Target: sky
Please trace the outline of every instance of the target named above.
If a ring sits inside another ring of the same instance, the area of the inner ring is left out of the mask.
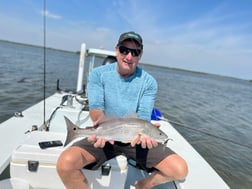
[[[113,51],[120,34],[127,31],[134,31],[138,33],[143,37],[144,49],[144,53],[141,60],[144,63],[209,73],[245,79],[252,79],[252,0],[246,0],[132,0],[46,0],[46,9],[43,0],[16,0],[12,1],[0,0],[0,39],[11,41],[43,46],[44,42],[44,30],[46,38],[46,46],[64,50],[76,51],[80,50],[81,43],[85,42],[88,48],[104,48]],[[46,26],[44,29],[44,20],[43,15],[45,15]]]

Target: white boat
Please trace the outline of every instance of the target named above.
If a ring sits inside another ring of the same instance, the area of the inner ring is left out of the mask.
[[[70,145],[64,146],[53,147],[45,149],[41,149],[38,143],[45,141],[52,141],[59,140],[64,144],[66,137],[66,126],[64,116],[68,117],[72,121],[81,127],[91,126],[92,122],[89,117],[87,97],[82,92],[84,76],[84,64],[88,64],[90,74],[97,60],[109,56],[115,56],[115,52],[98,49],[86,49],[86,45],[82,44],[80,56],[79,70],[77,82],[76,92],[66,92],[59,90],[51,96],[29,108],[22,112],[18,113],[0,125],[0,142],[1,146],[0,151],[0,174],[8,167],[10,170],[10,178],[6,179],[0,181],[0,189],[60,189],[64,187],[56,171],[56,165],[57,159],[62,151]],[[164,184],[154,187],[158,189],[173,189],[177,188],[182,189],[228,189],[229,187],[216,172],[203,158],[173,127],[166,119],[152,120],[152,122],[159,122],[161,125],[160,129],[166,133],[172,139],[166,144],[185,159],[188,164],[189,170],[189,174],[185,179]],[[129,161],[123,156],[119,156],[107,162],[98,171],[83,170],[89,181],[90,188],[97,189],[109,188],[110,189],[133,189],[135,181],[148,176],[148,173],[135,167],[133,162]],[[46,121],[49,131],[44,131],[44,119]],[[88,57],[89,61],[84,60]]]

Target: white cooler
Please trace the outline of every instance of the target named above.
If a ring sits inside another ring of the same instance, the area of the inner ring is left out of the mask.
[[[15,178],[24,180],[28,182],[32,188],[60,189],[64,188],[64,186],[58,175],[56,170],[56,166],[57,160],[60,154],[64,149],[63,147],[54,147],[45,149],[41,149],[38,144],[38,142],[52,140],[61,140],[64,144],[64,136],[60,135],[56,135],[46,132],[41,132],[39,131],[31,133],[26,142],[18,147],[13,153],[11,162],[10,166],[10,170],[11,178]],[[83,169],[83,171],[88,180],[90,184],[90,189],[101,189],[105,188],[114,189],[123,188],[126,180],[128,170],[126,157],[122,156],[119,156],[106,162],[103,170],[101,166],[101,168],[95,171]],[[120,183],[120,186],[117,184]]]

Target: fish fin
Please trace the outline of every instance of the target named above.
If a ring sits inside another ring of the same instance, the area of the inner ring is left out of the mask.
[[[88,130],[89,129],[94,129],[98,127],[99,126],[87,126],[84,128]]]
[[[127,118],[138,118],[137,113],[133,111],[129,111],[122,117]]]
[[[116,117],[108,116],[104,116],[101,120],[100,118],[98,125],[94,127],[97,127],[101,124],[112,120],[118,118]]]

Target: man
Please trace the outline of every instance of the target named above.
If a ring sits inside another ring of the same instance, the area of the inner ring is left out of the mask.
[[[126,32],[121,35],[115,48],[116,52],[117,63],[105,65],[94,69],[89,78],[88,93],[90,115],[95,127],[106,116],[117,116],[122,117],[130,113],[135,112],[139,118],[150,121],[152,109],[153,109],[157,90],[157,84],[155,79],[146,72],[137,66],[140,59],[143,53],[143,44],[141,36],[134,32]],[[176,154],[170,149],[157,142],[155,139],[148,136],[132,136],[133,140],[127,144],[112,140],[108,141],[102,138],[97,138],[93,135],[87,138],[77,142],[63,152],[58,160],[57,166],[57,170],[63,182],[68,189],[84,189],[88,188],[88,182],[81,170],[84,167],[91,169],[96,169],[107,160],[112,158],[120,154],[124,154],[129,158],[133,159],[141,168],[148,169],[153,168],[154,170],[150,176],[140,181],[136,181],[135,186],[136,189],[149,189],[159,184],[174,180],[184,179],[187,174],[187,164],[180,156]]]

